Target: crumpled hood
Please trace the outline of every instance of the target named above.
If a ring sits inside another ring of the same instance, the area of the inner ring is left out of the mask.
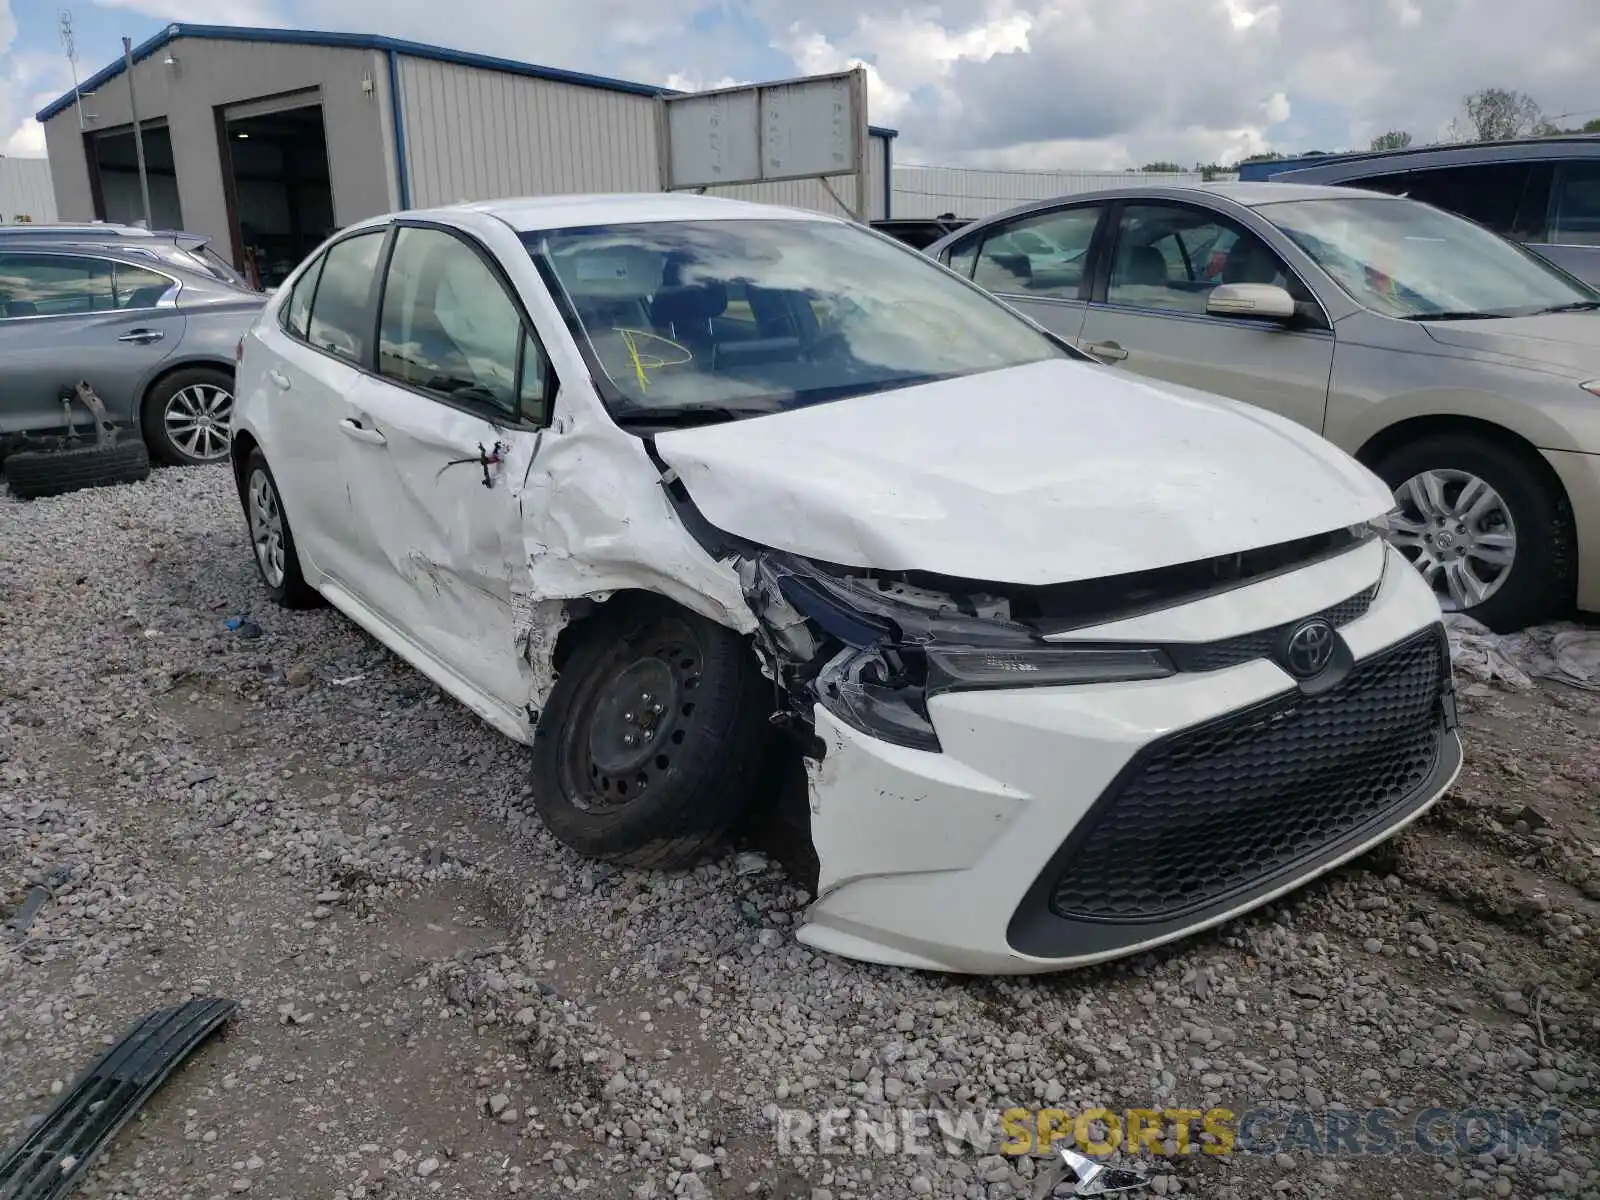
[[[1422,323],[1430,338],[1441,344],[1525,362],[1544,369],[1589,378],[1600,377],[1600,311],[1491,319]]]
[[[998,583],[1040,584],[1102,577],[1205,559],[1349,527],[1389,511],[1393,499],[1377,477],[1315,434],[1263,410],[1080,362],[1056,360],[658,436],[656,446],[708,521],[727,532],[767,546],[844,566],[927,572]]]

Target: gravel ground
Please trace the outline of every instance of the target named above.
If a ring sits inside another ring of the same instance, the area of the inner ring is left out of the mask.
[[[555,844],[528,810],[520,752],[334,612],[284,613],[263,600],[226,470],[159,471],[146,483],[25,504],[0,500],[0,919],[41,881],[58,886],[22,937],[0,927],[0,1143],[20,1137],[74,1073],[140,1013],[195,993],[237,997],[233,1026],[180,1069],[85,1179],[83,1195],[325,1197],[530,1194],[539,1197],[1022,1197],[1034,1191],[1037,1161],[951,1143],[930,1154],[779,1154],[775,1110],[904,1107],[957,1114],[1020,1107],[1368,1109],[1478,1108],[1563,1111],[1560,1144],[1447,1155],[1194,1154],[1144,1158],[1154,1194],[1214,1197],[1600,1196],[1600,1021],[1593,984],[1600,957],[1600,700],[1574,692],[1464,690],[1469,764],[1452,796],[1413,834],[1254,917],[1144,959],[1047,979],[981,980],[915,974],[819,957],[791,939],[807,898],[769,859],[749,847],[684,875],[617,871],[583,861]],[[241,614],[260,627],[254,638],[223,626]]]

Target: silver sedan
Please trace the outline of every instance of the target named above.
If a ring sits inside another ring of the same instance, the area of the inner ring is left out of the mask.
[[[112,245],[81,243],[19,244],[10,240],[0,243],[0,453],[9,436],[58,432],[69,424],[88,426],[89,414],[62,404],[76,382],[87,381],[103,400],[113,421],[138,426],[154,458],[176,464],[214,462],[228,457],[236,346],[266,300],[261,293],[232,285],[198,264],[190,271],[169,260]]]
[[[1030,204],[966,226],[925,251],[1107,365],[1246,401],[1293,418],[1360,458],[1394,489],[1391,537],[1435,587],[1442,605],[1504,632],[1570,609],[1600,610],[1600,292],[1473,222],[1413,200],[1347,188],[1271,183],[1121,188]]]

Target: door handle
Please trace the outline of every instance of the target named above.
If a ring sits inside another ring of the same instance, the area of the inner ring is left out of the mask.
[[[1081,347],[1084,351],[1097,359],[1107,363],[1125,360],[1129,356],[1129,352],[1114,341],[1106,341],[1086,344]]]
[[[163,331],[148,329],[136,329],[119,336],[117,340],[124,343],[145,344],[161,340],[164,336]]]
[[[268,372],[268,376],[272,383],[280,390],[289,390],[291,386],[291,380],[277,368],[271,368]]]
[[[350,418],[344,418],[339,424],[342,431],[348,436],[355,440],[369,444],[382,445],[386,443],[386,439],[382,433],[377,430],[364,426],[357,420]]]

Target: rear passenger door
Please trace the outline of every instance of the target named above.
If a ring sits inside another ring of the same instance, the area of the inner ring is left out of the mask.
[[[154,270],[91,255],[57,252],[0,252],[0,432],[51,429],[64,424],[61,392],[87,380],[105,403],[114,421],[138,423],[137,407],[145,383],[182,339],[185,318],[175,304],[179,288],[173,279]],[[86,427],[93,425],[89,413],[75,401],[72,407],[73,423]]]
[[[369,539],[369,518],[354,506],[351,482],[341,476],[341,424],[351,418],[349,397],[363,379],[363,364],[371,360],[379,267],[386,229],[365,229],[335,242],[296,279],[289,301],[280,311],[280,324],[268,343],[274,351],[265,372],[269,421],[262,440],[300,551],[318,571],[346,587]]]
[[[401,223],[396,232],[381,294],[375,374],[364,379],[350,397],[353,423],[338,440],[341,468],[357,507],[370,516],[372,557],[360,563],[357,583],[365,600],[442,667],[520,718],[529,696],[515,634],[513,582],[527,578],[520,505],[502,468],[482,460],[503,455],[524,463],[547,422],[556,382],[534,328],[490,252],[461,230],[421,223]]]
[[[1326,316],[1308,288],[1261,238],[1229,217],[1207,208],[1174,201],[1120,203],[1114,215],[1110,252],[1097,264],[1093,300],[1088,306],[1077,345],[1100,361],[1122,366],[1129,371],[1223,395],[1277,412],[1321,433],[1334,354],[1334,337]],[[1212,315],[1206,311],[1209,292],[1220,283],[1268,283],[1285,287],[1297,302],[1297,320],[1288,326],[1278,322]]]
[[[1088,296],[1089,268],[1094,239],[1106,208],[1105,204],[1092,203],[1066,206],[1029,214],[975,231],[967,240],[951,247],[944,256],[946,264],[1068,341],[1077,338],[1083,319]]]

